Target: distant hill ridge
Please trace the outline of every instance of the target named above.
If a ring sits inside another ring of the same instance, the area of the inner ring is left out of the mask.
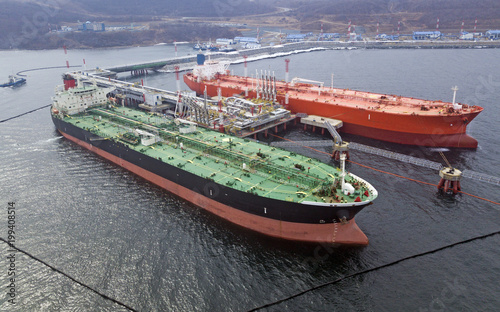
[[[439,31],[456,33],[460,30],[462,21],[465,23],[464,30],[472,32],[476,18],[478,31],[484,31],[490,29],[500,29],[500,0],[494,0],[290,0],[216,0],[212,1],[200,0],[150,0],[146,1],[130,0],[0,0],[0,49],[19,48],[36,49],[52,47],[64,41],[57,38],[43,38],[52,28],[77,21],[101,21],[127,24],[149,22],[158,23],[165,19],[173,19],[181,17],[198,17],[197,21],[215,20],[231,23],[241,22],[261,26],[272,26],[284,29],[296,29],[319,32],[322,22],[324,32],[346,32],[348,21],[357,26],[356,30],[362,30],[374,34],[378,23],[380,33],[396,32],[398,25],[402,34],[417,30],[436,30],[436,22],[439,17]],[[177,31],[182,40],[206,40],[221,35],[231,33],[216,27],[205,29],[200,25],[191,24],[189,28],[176,27],[169,31],[167,27],[156,28],[142,37],[138,34],[120,35],[120,38],[104,38],[89,40],[88,36],[73,35],[69,43],[80,47],[107,46],[105,40],[109,39],[118,44],[146,44],[159,40],[179,40],[172,31]],[[178,23],[189,24],[190,19],[181,19]],[[291,8],[291,10],[278,10],[278,8]],[[86,40],[84,44],[77,44],[81,40]]]
[[[339,31],[339,23],[346,24],[350,19],[353,24],[363,26],[371,32],[376,32],[376,24],[380,23],[380,31],[391,31],[397,29],[398,22],[400,22],[400,30],[436,30],[437,19],[439,18],[439,29],[443,31],[456,32],[460,30],[462,21],[464,21],[464,30],[472,31],[476,20],[478,29],[500,29],[500,1],[496,0],[327,0],[314,0],[310,1],[292,0],[293,2],[277,1],[278,5],[288,3],[295,7],[296,18],[301,21],[302,29],[319,29],[320,20],[324,22],[324,31]]]

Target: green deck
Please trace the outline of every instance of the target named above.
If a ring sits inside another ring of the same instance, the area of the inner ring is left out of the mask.
[[[172,120],[137,110],[124,107],[100,108],[89,109],[86,113],[70,116],[64,116],[65,121],[87,130],[101,137],[121,142],[130,148],[152,157],[223,185],[262,196],[282,200],[298,202],[302,201],[336,203],[353,202],[358,195],[362,201],[372,200],[376,197],[363,182],[357,180],[351,176],[346,176],[346,181],[354,185],[357,189],[355,193],[348,196],[341,193],[339,183],[340,169],[332,167],[317,160],[246,139],[231,136],[199,127],[195,132],[187,134],[179,134],[179,127]],[[156,135],[159,141],[149,146],[142,145],[140,139],[136,143],[132,134],[136,128]],[[363,195],[368,190],[368,197]]]

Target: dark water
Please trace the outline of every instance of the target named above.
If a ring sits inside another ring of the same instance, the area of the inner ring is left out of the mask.
[[[0,124],[0,237],[7,237],[7,202],[16,202],[16,245],[89,286],[140,311],[245,311],[336,279],[456,242],[500,230],[500,206],[465,195],[451,198],[439,195],[434,188],[353,165],[348,169],[371,182],[379,191],[379,198],[356,217],[358,224],[370,239],[370,246],[362,248],[315,246],[270,239],[239,228],[170,195],[162,190],[64,139],[56,133],[47,108]],[[500,176],[498,157],[500,138],[498,91],[500,87],[499,50],[362,50],[317,52],[290,56],[290,75],[323,81],[329,86],[332,72],[335,86],[433,99],[452,100],[451,86],[458,85],[457,101],[483,105],[486,109],[469,125],[468,132],[480,142],[478,150],[448,150],[444,154],[455,167]],[[376,271],[346,279],[271,307],[272,311],[497,311],[500,304],[500,237],[493,236],[399,263]],[[8,246],[0,241],[0,311],[120,311],[124,309],[18,252],[16,256],[16,305],[8,303]],[[26,52],[16,51],[0,52],[0,77],[29,68],[64,65],[67,58],[73,66],[85,59],[88,67],[118,65],[136,61],[149,61],[173,56],[173,46],[152,47],[109,50],[51,51]],[[28,72],[28,84],[19,88],[0,89],[0,120],[50,103],[53,90],[65,69]],[[387,171],[432,183],[440,181],[436,171],[353,151],[351,157],[355,161]],[[402,146],[350,137],[347,139],[437,161],[443,161],[435,149]],[[500,187],[465,178],[461,183],[465,192],[500,202]],[[249,73],[262,69],[273,69],[279,78],[284,79],[284,58],[249,63]],[[175,89],[175,76],[171,74],[154,74],[145,77],[147,85]],[[318,139],[318,135],[295,130],[286,136],[295,140]],[[301,148],[303,153],[329,161],[329,156]],[[243,74],[243,65],[232,66],[235,74]],[[194,53],[186,46],[179,48],[179,54]]]

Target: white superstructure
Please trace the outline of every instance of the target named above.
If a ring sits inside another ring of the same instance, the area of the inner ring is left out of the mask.
[[[214,79],[217,74],[226,74],[230,63],[229,61],[209,61],[205,61],[204,65],[197,65],[193,70],[193,74],[197,79],[204,80],[210,80]]]
[[[55,91],[55,95],[53,98],[53,108],[57,109],[61,113],[71,115],[82,112],[91,107],[104,105],[108,102],[107,94],[114,91],[115,87],[105,88],[101,88],[96,85],[83,85],[82,83],[78,83],[77,87],[65,89],[63,85],[57,87]]]

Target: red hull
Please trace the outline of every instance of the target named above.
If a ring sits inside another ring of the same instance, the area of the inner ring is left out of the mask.
[[[334,223],[326,224],[308,224],[288,222],[265,218],[244,212],[220,203],[179,185],[96,147],[78,139],[65,133],[61,132],[64,137],[93,152],[130,171],[176,195],[210,212],[238,225],[269,236],[290,240],[298,241],[322,243],[329,243],[353,245],[368,245],[368,239],[364,233],[358,227],[354,219],[350,220],[345,224]]]
[[[285,105],[285,93],[289,92],[289,103],[284,107],[295,113],[302,113],[343,120],[343,126],[340,131],[370,138],[402,144],[438,147],[476,148],[478,144],[476,140],[466,134],[466,126],[482,111],[482,107],[472,107],[464,106],[463,112],[447,112],[450,103],[432,102],[410,98],[398,98],[399,104],[395,104],[390,100],[378,100],[384,95],[349,90],[329,89],[322,89],[304,84],[300,84],[289,90],[287,85],[280,81],[277,85],[276,100]],[[251,88],[253,84],[241,77],[229,76],[222,76],[217,80],[197,82],[195,77],[191,74],[185,74],[184,80],[188,87],[200,94],[206,89],[208,95],[213,96],[217,95],[217,88],[220,87],[222,96],[232,96],[236,94],[243,94],[248,87],[248,98],[257,98],[256,92]],[[423,105],[426,109],[422,110]]]

